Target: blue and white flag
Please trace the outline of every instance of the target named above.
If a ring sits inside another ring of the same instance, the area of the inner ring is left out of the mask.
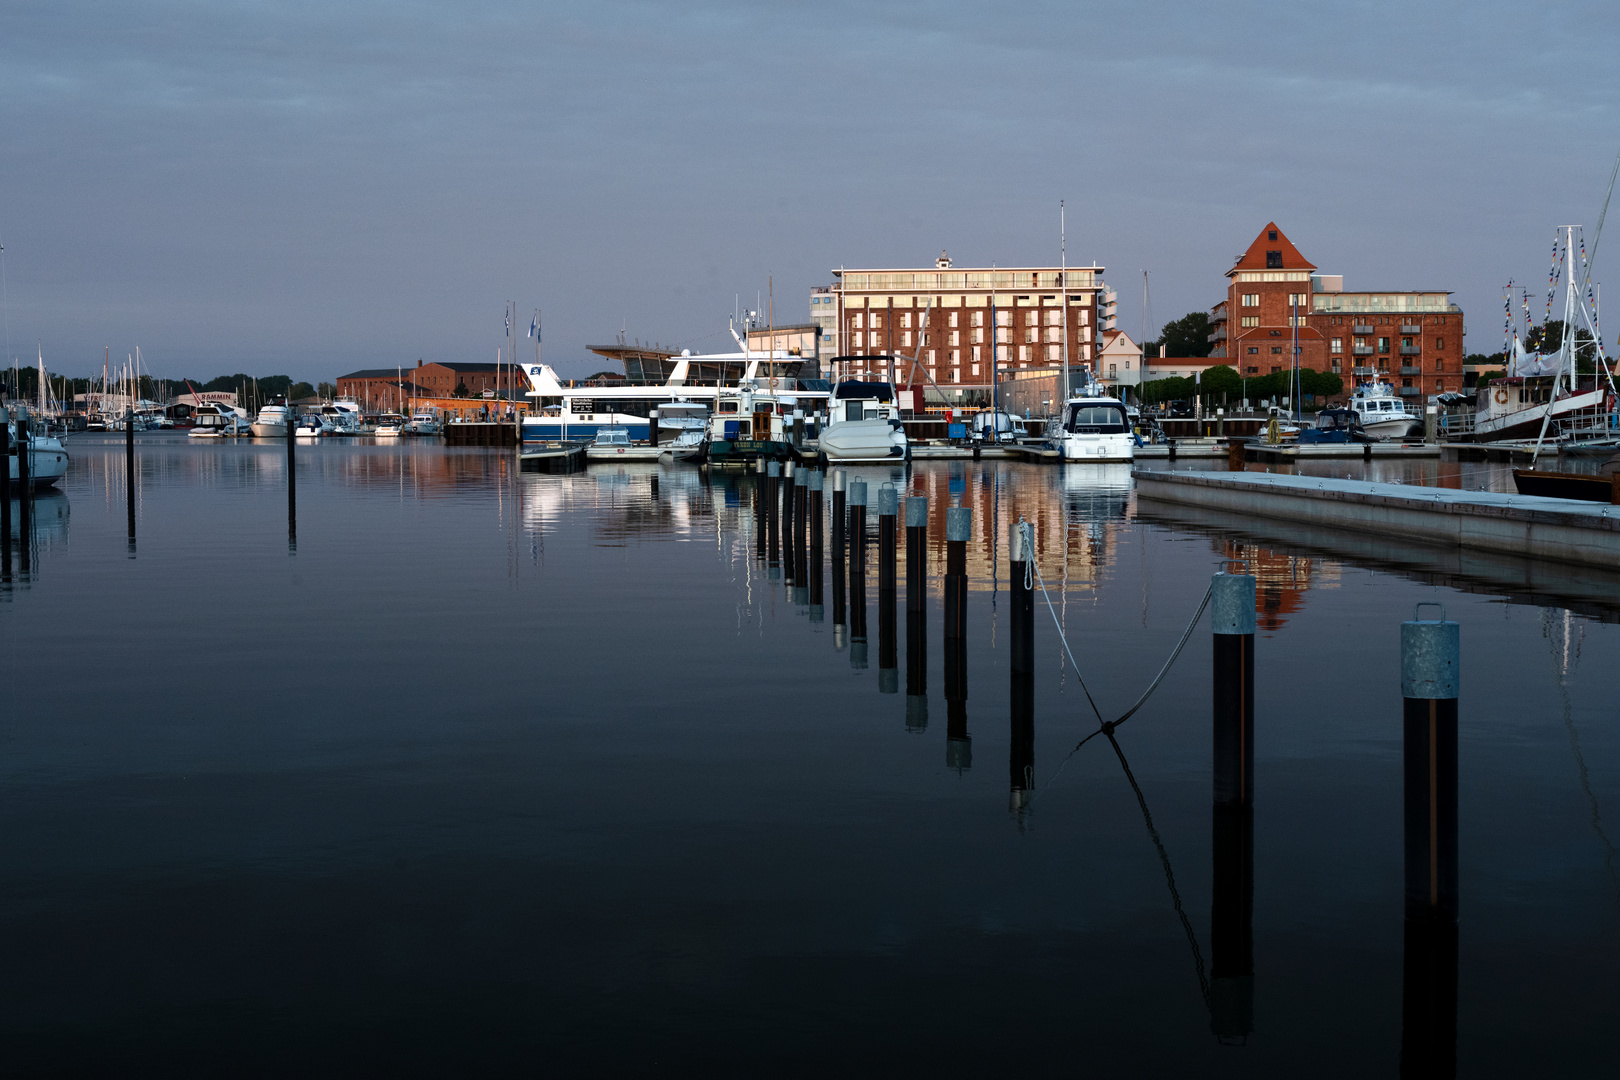
[[[528,335],[531,338],[537,338],[539,332],[538,315],[532,320]]]
[[[510,335],[511,328],[510,317],[510,312],[508,311],[505,318],[505,331],[507,335]]]

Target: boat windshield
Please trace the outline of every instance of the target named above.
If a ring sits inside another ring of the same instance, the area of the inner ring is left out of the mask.
[[[1127,430],[1126,416],[1122,404],[1077,402],[1070,404],[1065,428],[1068,432],[1083,434],[1124,434]]]
[[[864,399],[875,399],[885,402],[893,401],[893,388],[888,382],[867,382],[850,380],[839,383],[834,392],[834,397],[839,400]]]
[[[1318,414],[1315,425],[1317,430],[1349,430],[1353,427],[1355,414],[1347,410],[1325,410]]]

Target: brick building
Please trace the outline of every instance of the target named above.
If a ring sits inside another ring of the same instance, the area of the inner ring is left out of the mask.
[[[339,376],[336,382],[338,396],[351,396],[367,408],[398,410],[407,406],[411,398],[452,398],[458,386],[465,385],[469,397],[481,397],[487,389],[499,397],[521,396],[529,388],[526,379],[509,366],[492,363],[445,362],[419,363],[415,367],[366,369]]]
[[[932,267],[909,269],[847,269],[834,272],[837,283],[811,292],[812,320],[821,328],[823,369],[832,355],[830,378],[887,373],[889,356],[908,366],[914,351],[932,379],[949,395],[964,399],[989,393],[993,355],[1001,373],[1036,367],[1062,366],[1066,337],[1071,368],[1093,364],[1106,286],[1102,281],[1103,266],[956,268],[944,252]]]
[[[1212,357],[1221,358],[1246,376],[1292,371],[1291,348],[1298,347],[1300,366],[1340,374],[1347,388],[1376,380],[1391,383],[1402,396],[1419,397],[1462,388],[1463,314],[1444,291],[1344,291],[1342,276],[1320,274],[1273,222],[1268,224],[1228,272],[1227,298],[1211,310]]]

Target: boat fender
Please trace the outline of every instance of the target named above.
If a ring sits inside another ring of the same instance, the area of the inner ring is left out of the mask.
[[[1498,404],[1507,404],[1509,396],[1507,388],[1498,387],[1494,393],[1494,401]]]

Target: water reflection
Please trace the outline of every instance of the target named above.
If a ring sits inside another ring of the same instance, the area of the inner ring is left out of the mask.
[[[12,498],[8,509],[6,527],[0,539],[0,588],[8,595],[13,588],[24,587],[38,579],[43,558],[67,545],[71,504],[66,494],[53,488],[38,492],[30,499]]]

